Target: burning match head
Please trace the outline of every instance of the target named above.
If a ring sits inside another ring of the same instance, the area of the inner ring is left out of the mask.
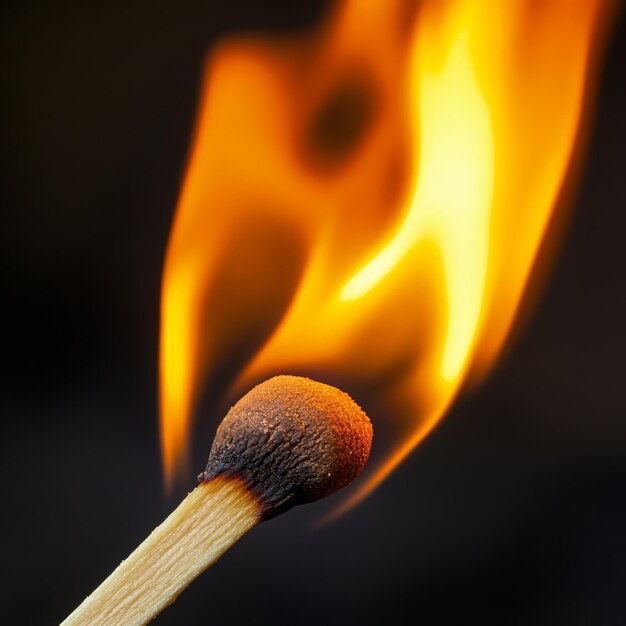
[[[373,431],[369,418],[347,394],[334,387],[297,376],[277,376],[256,386],[232,407],[218,429],[210,454],[206,471],[198,477],[205,482],[221,475],[240,478],[261,501],[264,520],[279,514],[294,506],[322,498],[345,486],[361,473],[369,456]]]

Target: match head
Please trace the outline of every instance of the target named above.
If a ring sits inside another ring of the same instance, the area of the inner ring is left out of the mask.
[[[369,456],[373,432],[369,418],[347,394],[334,387],[301,377],[293,376],[276,376],[256,386],[232,407],[218,429],[211,450],[206,471],[198,477],[206,482],[220,475],[241,479],[249,490],[257,496],[261,504],[263,520],[281,513],[295,505],[314,501],[331,494],[348,484],[361,473]]]

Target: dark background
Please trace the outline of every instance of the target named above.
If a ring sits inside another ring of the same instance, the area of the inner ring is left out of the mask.
[[[217,37],[240,30],[289,31],[306,26],[322,14],[325,3],[252,0],[108,3],[97,6],[66,0],[55,3],[22,2],[2,8],[2,227],[0,231],[2,338],[0,385],[1,554],[0,621],[4,624],[55,624],[65,617],[174,506],[163,497],[156,422],[159,283],[165,246],[187,154],[205,52]],[[621,21],[609,46],[590,149],[568,236],[547,291],[524,332],[480,390],[462,400],[433,435],[365,503],[328,527],[312,528],[326,504],[302,507],[257,529],[191,587],[155,623],[160,624],[527,624],[626,624],[626,330],[626,169],[626,31]]]

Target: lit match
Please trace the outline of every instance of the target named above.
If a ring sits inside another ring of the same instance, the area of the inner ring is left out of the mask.
[[[88,625],[93,626],[138,625],[147,623],[171,603],[197,576],[214,563],[247,532],[259,523],[286,511],[293,506],[321,499],[344,487],[361,473],[369,456],[372,438],[372,428],[369,418],[347,394],[334,387],[297,376],[277,376],[255,387],[232,407],[217,430],[206,469],[198,478],[201,482],[154,532],[61,624],[67,626]]]

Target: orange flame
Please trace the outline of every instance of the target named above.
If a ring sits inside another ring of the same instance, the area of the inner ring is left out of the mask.
[[[613,4],[603,0],[430,0],[420,3],[353,1],[342,2],[320,29],[296,39],[270,41],[249,38],[224,42],[210,57],[194,144],[168,247],[163,280],[160,368],[161,384],[161,435],[165,475],[169,483],[182,471],[188,454],[191,419],[201,389],[225,370],[231,374],[233,394],[274,373],[306,373],[339,385],[367,404],[375,424],[393,419],[399,441],[350,502],[356,502],[378,484],[440,420],[469,376],[483,375],[495,360],[509,332],[571,164],[602,29]]]

